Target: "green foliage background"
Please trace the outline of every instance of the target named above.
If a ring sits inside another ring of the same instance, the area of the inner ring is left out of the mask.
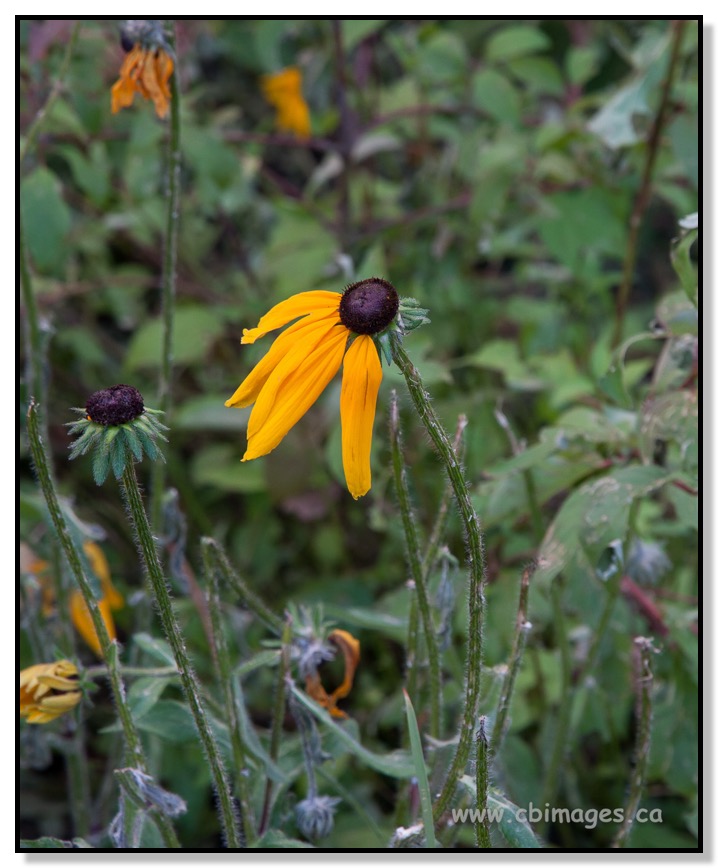
[[[592,678],[575,702],[556,804],[587,809],[622,806],[632,761],[636,709],[631,640],[642,634],[656,637],[653,739],[643,806],[662,809],[663,824],[635,825],[630,847],[693,848],[698,834],[697,597],[697,290],[694,224],[678,222],[698,209],[698,25],[687,21],[637,243],[637,258],[619,351],[611,347],[630,225],[671,50],[671,25],[666,20],[351,20],[178,20],[177,55],[182,94],[182,184],[173,391],[166,473],[187,523],[186,562],[203,586],[197,545],[202,533],[220,539],[248,584],[280,614],[286,605],[322,606],[324,615],[362,640],[362,659],[343,728],[380,758],[404,745],[404,653],[409,593],[386,431],[389,392],[398,389],[416,514],[428,535],[445,482],[394,366],[385,370],[374,432],[372,492],[355,503],[343,487],[337,380],[269,457],[242,465],[248,411],[227,410],[223,404],[267,347],[240,347],[241,330],[287,295],[318,287],[339,291],[355,277],[382,276],[429,309],[432,322],[405,340],[448,429],[465,413],[464,464],[483,525],[489,566],[485,658],[488,714],[495,683],[511,649],[520,574],[527,560],[539,558],[528,605],[531,631],[514,699],[510,735],[491,769],[493,787],[517,805],[540,804],[558,718],[616,576],[634,582],[619,589]],[[139,659],[160,661],[162,648],[116,485],[94,486],[89,461],[67,462],[66,422],[93,391],[120,382],[133,383],[155,407],[161,342],[160,307],[167,128],[143,99],[113,117],[108,93],[122,60],[117,21],[83,21],[62,91],[22,167],[21,216],[47,352],[49,441],[59,485],[81,521],[101,527],[114,580],[130,602],[118,616],[119,639]],[[158,780],[190,805],[176,824],[184,846],[204,848],[220,844],[208,774],[177,685],[166,680],[130,689]],[[342,798],[327,847],[387,846],[402,784],[325,728],[322,791]],[[61,752],[68,722],[22,730],[22,837],[71,836]],[[28,129],[57,74],[72,22],[37,19],[20,23],[21,133]],[[103,683],[83,706],[97,846],[117,806],[107,773],[118,759],[110,699]],[[314,130],[308,143],[274,131],[273,110],[260,97],[259,76],[287,65],[301,67]],[[443,660],[448,721],[457,722],[464,671],[464,570],[456,569],[454,622]],[[176,606],[198,674],[211,696],[217,677],[199,613],[186,584],[172,574]],[[280,758],[287,784],[280,787],[273,826],[296,840],[292,808],[305,787],[297,736],[289,720]],[[27,453],[21,452],[21,531],[24,540],[49,561],[52,547]],[[244,700],[257,734],[264,741],[270,717],[276,657],[264,658],[243,678]],[[238,664],[261,654],[267,632],[226,593],[232,652]],[[607,847],[616,828],[562,824],[539,830],[550,847]],[[39,623],[50,660],[56,652],[93,664],[88,649],[68,647],[52,621]],[[571,671],[563,673],[551,584],[556,581],[570,641]],[[628,554],[638,540],[660,546],[671,564],[666,570]],[[444,846],[473,847],[470,825],[445,831]],[[464,550],[458,521],[452,515],[445,544],[461,562]],[[21,665],[34,663],[23,639]],[[413,698],[420,726],[425,705]],[[30,396],[22,385],[21,415]]]

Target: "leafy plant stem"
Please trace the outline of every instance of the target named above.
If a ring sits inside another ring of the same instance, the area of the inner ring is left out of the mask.
[[[429,731],[433,737],[438,738],[441,730],[441,678],[439,652],[434,625],[432,621],[425,576],[419,553],[420,549],[418,530],[414,517],[408,488],[406,466],[403,453],[396,392],[394,391],[391,398],[390,419],[390,438],[395,484],[406,544],[406,555],[410,573],[415,589],[426,642],[429,667],[430,712]]]
[[[637,690],[637,715],[638,725],[635,750],[635,757],[629,783],[627,800],[624,810],[624,819],[612,843],[612,848],[622,848],[626,847],[644,789],[651,741],[652,699],[653,676],[651,662],[652,655],[655,651],[650,638],[638,637],[633,642],[638,653],[636,686]]]
[[[685,21],[679,19],[672,22],[672,41],[669,65],[661,86],[659,106],[649,133],[646,147],[644,164],[639,188],[633,206],[629,223],[629,231],[621,279],[616,300],[616,316],[612,344],[615,349],[622,341],[625,316],[635,269],[639,232],[643,217],[649,202],[653,172],[659,148],[662,132],[666,122],[671,91],[678,66],[681,45],[685,28]]]
[[[243,831],[247,846],[251,846],[255,839],[248,779],[246,773],[246,753],[237,714],[237,698],[234,691],[228,648],[221,615],[222,607],[218,577],[218,572],[211,563],[208,550],[205,546],[203,553],[205,571],[209,584],[209,608],[219,671],[219,681],[223,692],[224,704],[224,711],[230,735],[235,771],[235,776],[240,808],[240,826]]]
[[[456,451],[453,447],[430,402],[419,373],[409,358],[397,333],[391,332],[392,355],[405,380],[414,405],[436,449],[450,479],[466,534],[467,558],[469,567],[467,671],[463,713],[457,748],[440,794],[434,805],[434,818],[440,817],[449,806],[469,758],[480,696],[483,631],[485,611],[484,588],[486,567],[479,521],[470,498],[466,481]]]
[[[61,545],[74,578],[86,604],[102,650],[110,680],[111,687],[125,741],[126,763],[146,772],[147,768],[139,736],[129,709],[119,663],[118,645],[111,641],[89,582],[83,570],[80,555],[72,539],[60,506],[41,437],[35,403],[31,401],[28,409],[27,420],[28,437],[38,479],[52,523]],[[158,814],[156,820],[167,848],[179,848],[179,842],[171,823],[166,817]]]
[[[174,614],[165,578],[160,565],[153,535],[148,521],[138,483],[134,464],[128,461],[122,474],[121,486],[131,520],[137,534],[138,550],[144,562],[149,582],[158,610],[163,630],[169,642],[178,670],[181,683],[202,744],[205,750],[219,803],[220,815],[227,846],[232,849],[241,848],[242,842],[230,787],[216,741],[203,706],[198,683],[192,669],[182,635]]]
[[[511,654],[508,666],[508,671],[501,692],[491,740],[491,749],[494,756],[498,754],[508,729],[509,723],[508,714],[516,680],[523,656],[523,653],[531,626],[527,618],[529,585],[532,576],[538,565],[534,562],[526,567],[522,574],[516,623]]]

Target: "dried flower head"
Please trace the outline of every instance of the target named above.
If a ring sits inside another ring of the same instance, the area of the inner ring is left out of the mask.
[[[136,92],[154,103],[156,113],[161,119],[166,116],[169,109],[171,94],[169,83],[174,67],[174,63],[171,50],[167,43],[161,21],[133,19],[125,22],[121,30],[121,44],[127,54],[120,70],[120,76],[117,82],[112,86],[112,114],[132,105]]]

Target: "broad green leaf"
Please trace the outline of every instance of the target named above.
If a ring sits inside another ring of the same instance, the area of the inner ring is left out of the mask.
[[[522,809],[507,799],[505,795],[496,788],[489,789],[487,812],[489,819],[493,821],[506,841],[516,849],[541,849],[541,844],[524,816],[525,810],[519,814]],[[460,777],[460,783],[464,785],[475,801],[476,795],[476,784],[474,779],[468,775]]]
[[[191,465],[191,472],[196,484],[210,486],[220,491],[252,493],[265,490],[267,486],[263,462],[242,462],[242,448],[229,444],[215,444],[203,448],[195,455]],[[228,412],[235,409],[229,407]]]
[[[70,211],[62,196],[61,185],[55,174],[43,167],[39,167],[23,179],[20,186],[20,202],[22,210],[22,227],[32,263],[39,272],[62,278],[70,247],[67,242],[71,224],[71,216]]]
[[[70,840],[64,840],[52,837],[47,836],[34,839],[20,839],[20,850],[39,849],[92,849],[92,846],[82,838],[77,837]]]
[[[266,833],[259,839],[250,846],[256,849],[316,849],[312,844],[296,839],[288,837],[279,829],[268,829]]]
[[[387,19],[341,19],[341,26],[344,45],[344,50],[349,52],[359,43],[380,29],[387,23]]]
[[[521,107],[518,93],[508,78],[496,70],[486,68],[479,71],[474,77],[472,85],[472,93],[474,102],[494,119],[512,125],[518,125],[521,115]]]
[[[165,640],[153,637],[146,633],[137,633],[133,635],[133,642],[138,645],[140,649],[164,665],[174,666],[175,662],[173,654],[169,645]]]
[[[172,419],[172,430],[238,432],[246,430],[248,420],[251,408],[226,407],[225,402],[231,395],[235,387],[233,382],[224,393],[206,394],[187,400],[175,409]],[[241,375],[238,370],[236,385],[241,381]],[[250,366],[242,368],[244,373],[249,373]]]
[[[127,696],[134,719],[138,720],[152,708],[159,700],[163,692],[170,682],[169,678],[153,676],[137,678],[130,685]]]
[[[486,58],[493,61],[498,60],[505,61],[517,57],[538,53],[550,47],[550,40],[542,31],[535,27],[516,26],[501,29],[490,39],[486,47]]]
[[[178,308],[175,313],[174,324],[173,357],[175,365],[189,364],[202,361],[214,343],[224,330],[225,324],[217,312],[206,306],[193,305]],[[136,333],[131,342],[125,359],[124,368],[128,374],[141,368],[158,367],[161,361],[163,324],[159,317],[144,324]]]

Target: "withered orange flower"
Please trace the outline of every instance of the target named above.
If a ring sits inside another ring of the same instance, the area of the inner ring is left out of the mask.
[[[329,642],[337,646],[343,655],[345,668],[343,681],[332,693],[328,694],[322,684],[318,672],[306,675],[305,684],[308,695],[329,711],[332,717],[341,718],[346,718],[347,714],[336,706],[337,701],[346,697],[352,689],[354,677],[360,658],[360,643],[354,636],[347,631],[338,629],[332,631],[327,638]]]
[[[164,119],[169,109],[171,94],[169,83],[174,67],[172,57],[162,48],[146,48],[137,42],[126,56],[121,68],[119,80],[112,86],[112,114],[117,113],[122,109],[132,105],[135,93],[139,93],[146,99],[152,99],[157,116]]]

